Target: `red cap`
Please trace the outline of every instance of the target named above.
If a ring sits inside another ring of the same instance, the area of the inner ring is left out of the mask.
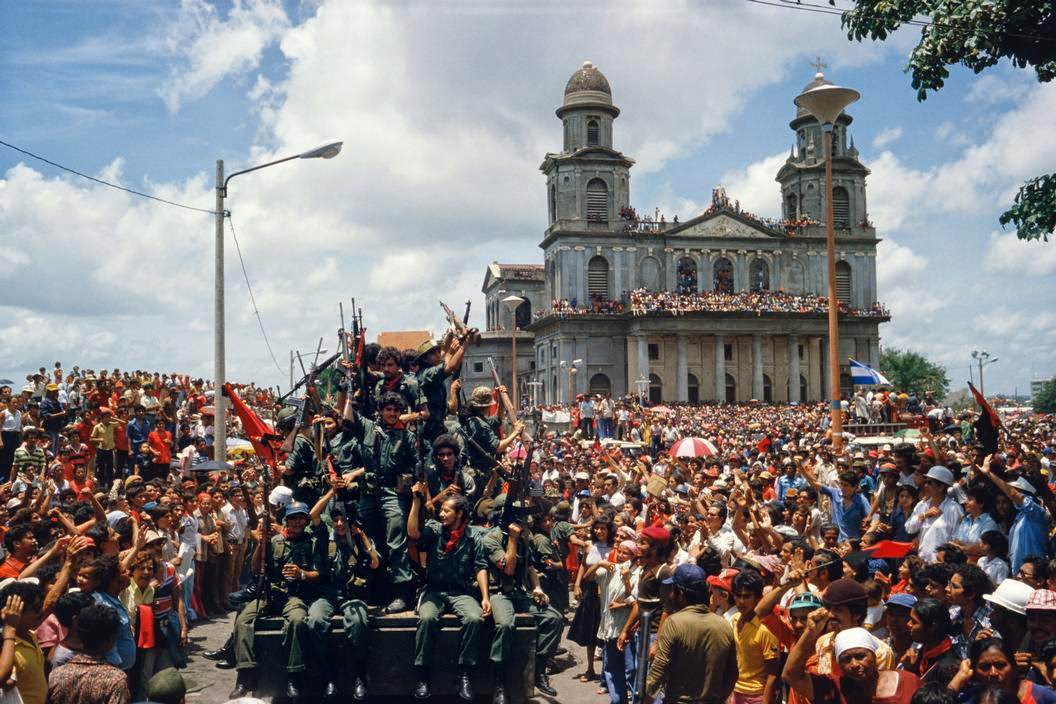
[[[642,530],[641,535],[644,537],[648,538],[655,543],[668,543],[672,537],[668,530],[660,526],[653,525]]]
[[[719,575],[707,577],[706,581],[708,585],[717,587],[732,593],[732,581],[733,577],[740,573],[738,569],[728,568],[721,571]]]

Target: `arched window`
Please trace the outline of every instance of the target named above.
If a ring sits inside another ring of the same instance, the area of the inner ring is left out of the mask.
[[[527,326],[532,322],[532,308],[530,300],[526,299],[516,308],[515,317],[517,327],[522,329]]]
[[[597,297],[603,300],[609,300],[609,265],[605,257],[601,256],[595,256],[588,262],[587,283],[587,293],[590,298]]]
[[[696,262],[692,258],[686,257],[678,259],[677,266],[677,292],[685,294],[697,293],[698,289],[698,278]]]
[[[750,290],[755,291],[766,291],[770,289],[770,276],[768,263],[763,258],[756,258],[751,263],[749,269],[749,278]]]
[[[838,300],[849,305],[851,304],[852,278],[851,266],[845,261],[840,261],[836,263],[836,292]]]
[[[549,201],[550,221],[551,223],[555,222],[556,218],[556,187],[551,184],[549,196],[550,195]]]
[[[600,133],[599,128],[599,123],[595,120],[588,120],[587,127],[587,142],[588,146],[597,146],[599,143],[599,137]]]
[[[601,373],[599,373],[592,376],[589,383],[589,390],[592,395],[605,394],[611,394],[611,382],[608,376]]]
[[[786,199],[786,211],[785,215],[787,219],[796,219],[798,216],[798,211],[797,204],[798,206],[797,196],[794,194],[789,194]]]
[[[586,197],[587,219],[593,221],[606,221],[609,219],[608,214],[608,195],[606,183],[601,179],[595,178],[588,182],[587,186]]]
[[[833,188],[832,198],[833,200],[833,207],[834,227],[839,228],[848,228],[850,225],[850,212],[849,195],[847,190],[841,186],[837,186]]]
[[[733,264],[727,257],[722,257],[715,262],[713,269],[713,290],[717,292],[726,293],[734,293]]]
[[[662,382],[659,376],[655,374],[649,374],[649,402],[652,404],[659,404],[662,399]]]
[[[699,389],[699,380],[694,374],[690,373],[688,376],[688,401],[695,404],[700,402]]]
[[[734,376],[726,372],[725,377],[725,399],[727,403],[735,403],[737,399],[737,395],[736,380]]]
[[[653,257],[644,257],[639,266],[639,270],[640,278],[639,285],[649,291],[655,291],[659,290],[660,273],[660,265],[658,260]]]
[[[799,396],[801,402],[807,402],[808,398],[808,388],[807,381],[804,375],[801,374],[799,378],[800,393]]]
[[[773,387],[771,378],[765,374],[763,376],[763,401],[767,403],[773,403]]]

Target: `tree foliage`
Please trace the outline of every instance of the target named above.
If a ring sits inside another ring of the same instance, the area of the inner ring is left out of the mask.
[[[888,348],[881,351],[880,364],[881,371],[897,389],[905,391],[914,391],[921,395],[926,391],[932,391],[936,399],[944,398],[948,394],[949,380],[944,367],[930,361],[918,352]]]
[[[949,66],[962,65],[978,74],[1006,58],[1020,69],[1033,68],[1039,82],[1048,82],[1056,78],[1056,0],[854,0],[854,8],[842,14],[842,22],[851,40],[884,40],[903,25],[923,25],[919,42],[910,53],[907,68],[919,101],[926,100],[929,91],[941,90],[949,76]],[[1015,223],[1018,238],[1026,240],[1047,239],[1056,227],[1056,173],[1032,178],[1020,188],[1013,206],[1001,215],[1000,224]]]
[[[1056,378],[1044,384],[1033,400],[1033,408],[1035,412],[1046,413],[1056,413]]]

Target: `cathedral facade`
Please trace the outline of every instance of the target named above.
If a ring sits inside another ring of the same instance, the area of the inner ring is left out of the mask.
[[[776,176],[783,218],[771,221],[750,214],[718,188],[707,211],[682,222],[639,216],[631,206],[630,178],[634,160],[615,149],[615,124],[620,113],[606,77],[588,61],[569,78],[557,116],[563,128],[563,149],[546,155],[540,168],[545,177],[549,223],[541,242],[543,265],[492,264],[484,282],[489,345],[506,349],[516,320],[521,396],[542,403],[561,403],[578,393],[642,394],[654,402],[741,401],[816,401],[829,397],[827,315],[810,301],[827,295],[823,140],[820,123],[799,109],[790,124],[796,144]],[[860,161],[848,130],[853,118],[845,113],[838,118],[833,135],[833,203],[836,234],[837,290],[840,301],[840,361],[846,389],[850,387],[848,357],[876,366],[879,362],[879,325],[890,318],[878,303],[876,269],[877,234],[867,215],[865,181],[869,171]],[[527,299],[514,316],[501,301],[511,293]],[[825,82],[820,72],[806,88]],[[644,298],[661,304],[642,306]]]

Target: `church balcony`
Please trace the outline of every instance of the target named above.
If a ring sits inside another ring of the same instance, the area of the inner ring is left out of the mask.
[[[550,310],[538,311],[532,322],[548,318],[559,319],[589,317],[605,318],[612,317],[668,317],[699,314],[736,316],[823,317],[828,315],[827,297],[810,294],[790,294],[780,291],[746,291],[735,293],[724,293],[713,291],[694,293],[650,292],[638,289],[622,300],[594,298],[587,304],[567,300],[553,301]],[[877,301],[867,308],[854,308],[841,303],[838,316],[847,319],[866,319],[884,322],[890,321],[890,312]]]

